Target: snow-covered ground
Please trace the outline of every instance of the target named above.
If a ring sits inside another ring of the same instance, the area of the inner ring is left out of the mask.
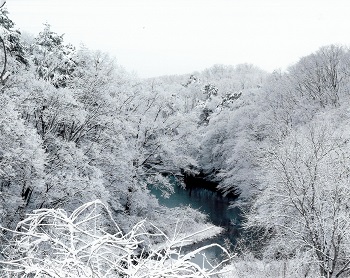
[[[200,224],[199,227],[198,232],[193,233],[189,235],[184,233],[182,233],[176,234],[172,240],[175,242],[177,242],[173,245],[177,247],[182,247],[194,244],[202,241],[216,236],[220,234],[224,229],[221,227],[215,226],[211,224],[207,223],[205,224]]]

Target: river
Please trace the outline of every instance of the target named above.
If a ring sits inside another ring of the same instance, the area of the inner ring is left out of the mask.
[[[185,248],[184,251],[189,251],[214,242],[224,246],[228,243],[232,246],[236,245],[236,241],[240,234],[241,229],[240,225],[241,221],[240,210],[237,208],[229,208],[230,204],[234,199],[232,198],[222,196],[222,194],[205,188],[197,187],[193,187],[186,189],[174,184],[174,193],[168,198],[163,198],[158,190],[152,189],[151,193],[155,195],[158,199],[160,204],[170,208],[189,205],[194,208],[208,215],[208,220],[214,225],[223,227],[225,231],[214,238],[212,238]],[[219,258],[223,254],[219,248],[212,248],[206,251],[206,257],[212,260]],[[202,258],[199,256],[193,260],[200,265],[202,264]]]

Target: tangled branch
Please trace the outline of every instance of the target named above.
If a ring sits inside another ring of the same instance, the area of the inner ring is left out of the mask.
[[[127,233],[123,234],[112,218],[108,208],[98,200],[81,206],[68,216],[64,210],[58,209],[40,209],[35,211],[24,220],[19,223],[15,231],[11,231],[13,235],[11,242],[4,249],[5,259],[0,262],[0,277],[7,277],[123,277],[139,278],[144,277],[212,277],[217,274],[223,263],[231,258],[228,252],[220,246],[215,244],[200,248],[187,254],[181,254],[178,247],[181,239],[172,240],[159,230],[156,234],[151,234],[145,230],[145,221],[140,222]],[[227,259],[217,264],[211,266],[210,270],[203,269],[189,260],[200,252],[213,247],[218,247],[227,255]],[[151,237],[161,237],[164,243],[141,248],[144,241],[148,242]]]

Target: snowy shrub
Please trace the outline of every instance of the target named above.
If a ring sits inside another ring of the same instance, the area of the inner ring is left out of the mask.
[[[2,227],[3,232],[13,234],[7,245],[2,248],[0,260],[0,277],[7,277],[212,277],[218,274],[221,266],[231,258],[227,251],[219,246],[227,256],[227,259],[211,266],[210,270],[202,268],[189,260],[203,250],[219,245],[213,244],[200,248],[187,254],[182,254],[179,247],[184,239],[170,238],[158,229],[156,234],[149,234],[144,227],[145,220],[137,224],[128,232],[123,232],[114,221],[108,208],[99,201],[93,201],[79,207],[69,216],[63,209],[40,209],[35,211],[17,225],[17,229],[12,231]],[[164,239],[161,244],[150,246],[146,249],[141,247],[144,240],[152,237],[160,237]]]

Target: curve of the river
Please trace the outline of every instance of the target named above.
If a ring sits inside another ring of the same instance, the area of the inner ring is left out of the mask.
[[[168,198],[163,198],[158,190],[152,189],[151,193],[155,195],[158,199],[160,204],[170,208],[189,205],[194,208],[208,215],[208,219],[212,224],[225,228],[224,232],[217,236],[184,248],[184,251],[188,250],[192,250],[211,243],[217,243],[226,247],[228,242],[232,246],[236,245],[236,241],[240,234],[241,229],[240,225],[241,221],[240,210],[237,208],[230,208],[230,204],[235,199],[227,197],[223,197],[221,193],[204,188],[196,187],[185,189],[177,185],[174,185],[174,193]],[[206,252],[205,256],[211,260],[219,257],[223,254],[219,248],[213,248]],[[202,258],[195,258],[196,263],[201,264]]]

